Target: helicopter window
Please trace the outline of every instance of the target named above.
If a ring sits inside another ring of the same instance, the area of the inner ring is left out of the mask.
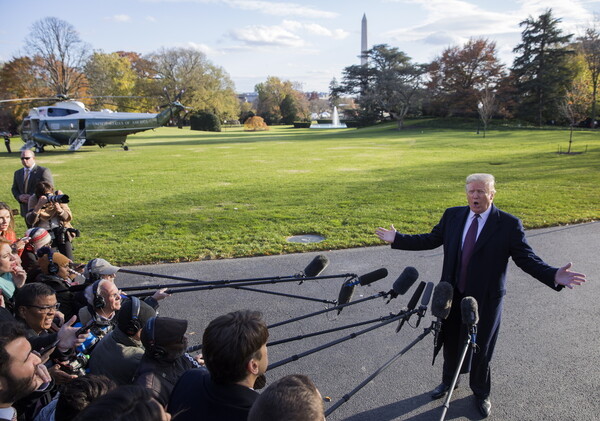
[[[75,110],[66,109],[62,108],[48,108],[47,111],[48,115],[56,117],[65,116],[76,113],[78,112]]]

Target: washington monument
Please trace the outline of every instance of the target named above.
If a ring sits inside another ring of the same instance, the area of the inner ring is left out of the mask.
[[[367,65],[367,53],[368,49],[367,44],[367,21],[366,14],[364,14],[362,18],[361,33],[361,52],[360,56],[361,60],[361,66],[363,66]]]

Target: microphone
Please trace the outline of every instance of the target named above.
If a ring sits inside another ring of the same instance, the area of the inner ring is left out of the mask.
[[[425,288],[426,284],[423,280],[417,288],[413,294],[407,306],[401,311],[404,313],[414,310]],[[396,329],[396,334],[400,331],[403,325],[407,320],[407,318],[402,318],[399,323],[398,327]],[[410,319],[410,316],[407,317]]]
[[[301,276],[306,277],[315,277],[319,275],[329,264],[329,260],[326,256],[322,255],[318,255],[307,265],[303,272]]]
[[[390,297],[386,303],[387,305],[393,299],[400,295],[404,295],[410,288],[418,278],[419,274],[415,267],[409,266],[404,269],[403,271],[393,284],[392,289],[389,293]]]
[[[348,304],[351,300],[355,290],[356,286],[355,284],[351,285],[344,283],[341,288],[338,296],[337,305],[341,305]],[[344,308],[340,308],[337,311],[338,316]]]
[[[425,290],[422,297],[420,306],[419,308],[418,319],[416,323],[415,327],[419,327],[421,319],[425,316],[426,312],[428,306],[430,301],[433,288],[433,284],[432,282],[428,282],[425,288]]]
[[[386,268],[381,268],[374,271],[368,273],[364,275],[360,276],[354,281],[345,283],[348,286],[352,286],[359,285],[364,286],[369,285],[374,282],[384,278],[388,276],[388,272]]]
[[[384,278],[388,275],[388,271],[384,267],[366,274],[359,277],[353,281],[348,281],[343,284],[341,288],[338,296],[337,305],[347,304],[351,301],[356,285],[361,285],[363,286],[368,285],[380,279]],[[337,314],[339,315],[344,308],[338,308]]]
[[[477,325],[479,317],[478,314],[478,305],[476,300],[472,297],[464,297],[461,302],[461,307],[462,321],[465,325],[470,326]]]
[[[452,285],[448,282],[443,281],[438,283],[435,287],[433,292],[432,307],[431,311],[433,316],[439,319],[445,320],[448,316],[451,310],[453,295],[453,289]]]
[[[479,318],[478,313],[478,305],[476,300],[472,297],[464,297],[461,302],[461,310],[462,320],[463,324],[467,325],[469,329],[469,333],[471,336],[471,341],[474,347],[475,346],[477,329],[476,326],[478,322]]]
[[[434,364],[437,353],[439,351],[438,346],[439,335],[441,330],[441,321],[447,319],[451,311],[453,296],[453,287],[449,282],[441,281],[435,287],[433,293],[431,314],[438,319],[433,323],[434,335],[434,353],[432,365]]]

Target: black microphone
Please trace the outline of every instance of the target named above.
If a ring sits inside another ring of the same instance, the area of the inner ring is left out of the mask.
[[[461,302],[461,307],[462,321],[465,325],[470,326],[477,325],[479,317],[478,314],[478,305],[476,300],[472,297],[464,297]]]
[[[433,282],[428,282],[425,288],[425,290],[422,296],[421,303],[419,308],[418,317],[415,327],[418,327],[422,318],[424,317],[431,298],[432,292],[434,286]]]
[[[452,285],[448,282],[443,281],[438,283],[435,287],[433,292],[432,307],[431,311],[433,316],[443,320],[447,318],[451,310],[452,303],[453,297],[453,289]]]
[[[417,288],[413,294],[406,308],[403,309],[402,312],[405,313],[409,312],[415,309],[417,305],[418,301],[421,296],[426,285],[426,282],[422,281]],[[402,318],[399,323],[398,327],[396,329],[396,334],[400,331],[403,325],[407,320],[407,318]],[[410,316],[407,317],[410,319]]]
[[[403,271],[393,284],[392,289],[390,292],[390,297],[387,302],[388,303],[399,295],[404,295],[410,288],[418,278],[419,274],[415,267],[409,266],[404,269]]]
[[[478,312],[478,306],[477,302],[474,298],[469,296],[470,297],[464,297],[461,302],[461,310],[462,320],[463,324],[467,325],[471,336],[471,341],[473,347],[476,343],[477,324],[479,319]]]
[[[435,287],[433,293],[431,314],[438,319],[433,323],[434,337],[434,353],[432,365],[435,363],[436,356],[439,351],[438,346],[439,336],[441,329],[441,321],[447,319],[451,310],[453,297],[453,287],[449,282],[441,281]]]
[[[351,301],[356,285],[352,284],[353,285],[349,285],[346,283],[344,283],[341,288],[338,296],[337,305],[342,305],[347,304]],[[340,308],[337,311],[338,316],[344,308]]]
[[[365,286],[384,278],[388,276],[388,272],[386,268],[381,268],[363,275],[358,277],[355,281],[347,282],[347,286],[353,286],[358,285]]]
[[[322,255],[318,255],[307,265],[303,272],[303,277],[315,277],[319,275],[329,264],[329,260],[326,256]]]

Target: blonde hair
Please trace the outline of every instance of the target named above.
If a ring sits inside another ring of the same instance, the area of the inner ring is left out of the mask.
[[[465,190],[469,184],[475,182],[481,182],[485,184],[488,188],[490,193],[496,193],[495,186],[495,179],[493,175],[484,173],[475,173],[467,176],[465,186]]]

